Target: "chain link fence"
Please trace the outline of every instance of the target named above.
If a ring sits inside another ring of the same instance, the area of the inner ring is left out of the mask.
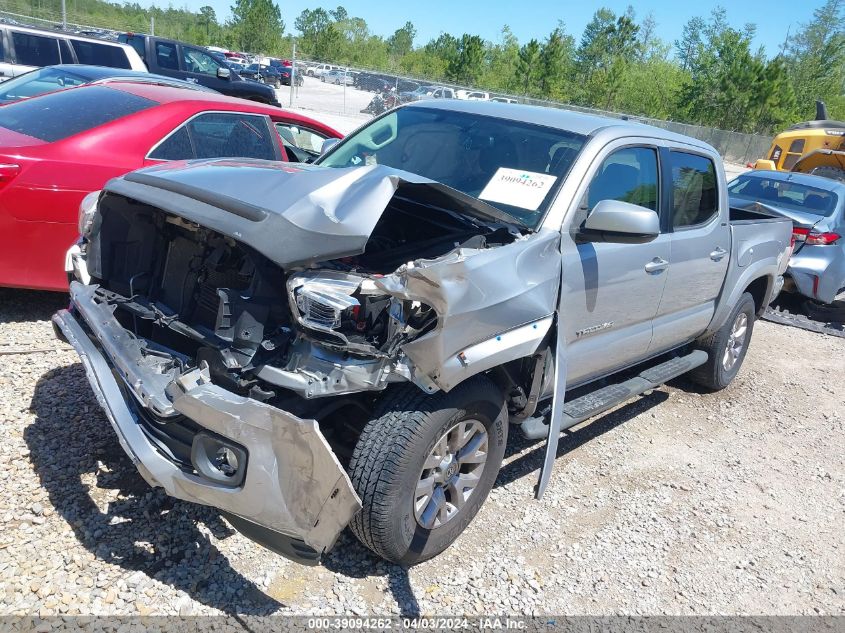
[[[408,94],[423,85],[448,88],[455,92],[462,91],[480,93],[493,98],[533,105],[566,109],[603,116],[631,120],[647,124],[699,139],[712,145],[728,162],[746,164],[766,155],[771,143],[771,137],[724,130],[715,128],[607,111],[506,93],[489,93],[483,88],[446,83],[421,77],[414,77],[372,69],[352,67],[329,61],[294,57],[295,70],[303,75],[303,86],[281,89],[280,102],[288,106],[306,109],[318,115],[329,115],[328,123],[345,133],[366,120],[372,114],[364,112],[376,93],[391,88],[397,95]],[[55,14],[45,12],[40,16],[32,16],[0,10],[0,23],[50,29],[63,29],[70,32],[114,40],[120,32],[132,30],[154,32],[155,25],[119,25],[115,24],[96,26],[75,23]],[[331,69],[342,71],[341,75],[327,76]]]
[[[377,83],[362,78],[381,77],[397,94],[408,93],[421,86],[442,87],[469,93],[481,93],[490,98],[546,107],[566,109],[595,115],[640,122],[701,140],[711,145],[729,162],[745,165],[767,155],[771,142],[771,136],[744,133],[685,123],[603,110],[506,93],[490,92],[483,88],[442,82],[421,77],[410,76],[298,57],[295,61],[298,72],[304,73],[306,82],[303,87],[294,93],[290,105],[301,107],[318,112],[343,115],[361,119],[358,115],[374,96],[373,86]],[[343,80],[335,76],[329,79],[323,76],[326,72],[326,66],[333,67],[351,76],[352,80]],[[317,81],[328,85],[320,86]]]

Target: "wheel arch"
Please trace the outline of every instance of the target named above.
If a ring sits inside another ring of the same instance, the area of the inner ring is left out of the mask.
[[[770,296],[774,281],[771,275],[762,275],[747,284],[740,296],[747,292],[752,296],[755,304],[755,314],[759,317],[763,315],[768,302],[765,300]]]

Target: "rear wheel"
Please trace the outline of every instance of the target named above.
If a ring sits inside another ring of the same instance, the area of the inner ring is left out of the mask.
[[[697,347],[708,352],[708,362],[690,373],[690,378],[695,382],[711,390],[721,390],[728,386],[738,372],[747,353],[752,334],[755,318],[755,303],[750,293],[743,293],[725,323],[712,335],[698,341]]]
[[[507,435],[507,417],[502,394],[496,385],[485,376],[469,379],[448,393],[428,395],[411,385],[399,387],[386,395],[374,419],[366,425],[354,451],[350,466],[351,480],[362,500],[363,510],[353,518],[350,527],[361,542],[379,556],[395,563],[410,565],[429,559],[446,549],[461,533],[479,510],[493,485],[503,458]]]

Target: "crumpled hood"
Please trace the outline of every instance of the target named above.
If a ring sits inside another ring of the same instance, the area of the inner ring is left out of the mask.
[[[501,213],[487,204],[432,180],[380,165],[344,168],[333,168],[248,159],[217,159],[169,163],[136,171],[108,182],[104,190],[148,204],[221,233],[248,245],[282,267],[295,267],[362,253],[368,239],[396,190],[417,200],[478,217],[487,216],[494,223]]]

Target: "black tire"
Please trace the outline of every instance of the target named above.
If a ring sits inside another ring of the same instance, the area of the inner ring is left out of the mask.
[[[282,85],[280,80],[276,79],[274,83],[274,87],[277,89],[280,89]]]
[[[736,376],[743,362],[751,341],[754,323],[756,318],[754,300],[750,293],[744,293],[740,298],[723,325],[714,333],[697,341],[696,347],[708,352],[708,361],[703,365],[690,372],[689,377],[696,383],[710,390],[716,391],[726,388]],[[746,330],[742,347],[730,368],[726,368],[724,362],[735,324],[744,313],[746,321]]]
[[[498,387],[486,376],[478,376],[468,380],[447,393],[426,394],[414,385],[402,385],[388,392],[379,405],[374,418],[367,423],[354,450],[350,465],[350,478],[364,506],[352,520],[350,527],[359,540],[377,555],[394,563],[412,565],[429,559],[445,550],[462,532],[478,511],[494,484],[505,450],[508,422],[504,399]],[[487,456],[477,484],[463,505],[452,518],[432,529],[424,528],[416,519],[414,509],[415,495],[425,462],[438,440],[462,420],[478,420],[487,432]]]

